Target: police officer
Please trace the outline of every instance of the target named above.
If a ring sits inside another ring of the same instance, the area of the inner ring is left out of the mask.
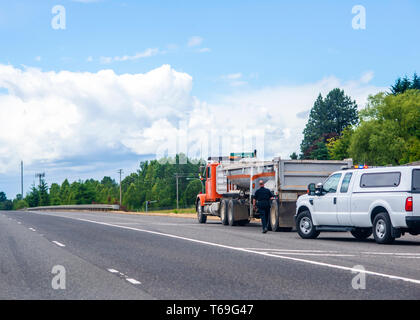
[[[274,196],[272,192],[268,189],[264,187],[264,181],[260,179],[259,184],[260,188],[255,192],[255,195],[253,201],[254,211],[257,207],[261,217],[262,223],[263,233],[266,233],[268,228],[268,220],[270,209],[271,204],[270,203],[270,199]]]

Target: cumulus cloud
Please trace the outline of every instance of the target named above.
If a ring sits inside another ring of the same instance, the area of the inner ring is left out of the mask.
[[[19,69],[12,66],[0,65],[0,86],[9,92],[0,95],[1,124],[0,129],[0,172],[4,172],[15,165],[22,158],[28,163],[35,161],[52,161],[87,154],[128,150],[140,154],[152,154],[157,147],[142,137],[144,130],[165,119],[169,126],[176,126],[179,121],[180,115],[188,113],[192,104],[191,92],[192,78],[187,74],[178,72],[166,65],[144,74],[127,74],[117,75],[111,70],[103,70],[96,73],[68,72],[46,72],[33,68]],[[124,142],[137,139],[144,141],[142,145]],[[155,142],[161,133],[156,131]]]
[[[320,92],[324,95],[333,88],[340,87],[363,107],[368,96],[384,89],[369,85],[364,76],[357,81],[344,82],[334,77],[328,77],[317,82],[296,86],[276,86],[255,90],[240,90],[211,102],[202,101],[191,95],[193,81],[190,75],[175,70],[167,64],[143,74],[117,74],[111,70],[102,70],[95,73],[83,72],[46,72],[33,68],[20,69],[9,65],[0,65],[0,112],[1,116],[0,137],[0,173],[16,167],[22,158],[26,163],[41,161],[49,163],[62,162],[69,158],[86,157],[90,155],[114,155],[129,153],[140,155],[161,154],[168,148],[178,147],[178,151],[187,152],[193,156],[204,156],[235,151],[249,151],[257,144],[259,151],[263,148],[267,158],[277,155],[284,157],[298,150],[309,109]],[[234,80],[241,79],[241,73],[228,76]],[[221,150],[220,143],[223,139]]]

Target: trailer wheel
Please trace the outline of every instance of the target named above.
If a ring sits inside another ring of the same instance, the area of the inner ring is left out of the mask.
[[[228,215],[227,213],[228,219],[228,225],[231,226],[235,226],[236,224],[234,220],[234,207],[236,203],[236,201],[234,200],[229,200],[228,205],[228,211],[227,209]]]
[[[206,223],[207,217],[203,212],[204,210],[204,208],[198,201],[196,207],[198,222],[202,224]]]
[[[222,199],[220,207],[220,216],[222,224],[223,225],[228,225],[228,216],[227,212],[228,208],[228,200],[224,199]]]
[[[273,232],[277,232],[280,231],[279,222],[279,217],[278,204],[277,200],[272,200],[271,204],[270,215],[270,223],[271,229]]]

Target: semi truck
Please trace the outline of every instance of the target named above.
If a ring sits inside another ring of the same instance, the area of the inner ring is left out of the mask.
[[[323,182],[333,172],[346,168],[350,168],[354,165],[352,159],[346,159],[342,161],[328,160],[284,160],[278,157],[268,161],[258,160],[255,150],[253,153],[232,154],[228,157],[209,157],[202,179],[205,185],[205,193],[198,194],[195,202],[198,221],[200,223],[206,223],[208,215],[220,217],[222,224],[231,226],[240,225],[245,225],[253,219],[260,219],[260,214],[253,209],[252,200],[259,187],[258,181],[263,180],[266,188],[270,189],[274,195],[271,205],[269,228],[273,231],[291,231],[295,225],[293,217],[296,211],[296,201],[300,195],[307,193],[307,187],[309,183]]]

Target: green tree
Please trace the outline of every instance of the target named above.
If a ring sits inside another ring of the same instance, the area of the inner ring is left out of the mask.
[[[358,123],[358,115],[356,102],[352,101],[350,97],[345,95],[344,91],[337,88],[329,92],[324,100],[321,93],[315,102],[313,107],[310,112],[309,120],[303,132],[304,138],[301,144],[301,158],[306,159],[316,158],[319,159],[328,159],[329,157],[326,151],[326,143],[332,138],[340,136],[343,130],[347,127]],[[322,149],[317,151],[318,147]]]
[[[341,160],[345,159],[350,158],[349,149],[353,132],[354,132],[352,127],[348,127],[343,130],[343,131],[340,137],[332,138],[328,141],[327,146],[328,150],[329,158],[333,160]]]
[[[194,179],[189,182],[186,188],[183,196],[185,205],[190,206],[195,204],[196,199],[197,195],[202,189],[202,183],[199,179]]]
[[[140,202],[139,193],[134,183],[131,183],[128,188],[124,195],[123,200],[123,205],[127,207],[130,210],[137,209],[135,208],[140,208]]]
[[[389,164],[398,165],[420,160],[420,90],[407,90],[406,92],[396,95],[387,95],[383,92],[369,98],[368,106],[360,112],[361,122],[352,135],[349,151],[351,157],[357,161],[366,163],[372,165],[385,165]]]
[[[20,200],[16,200],[18,201],[14,202],[13,206],[13,210],[20,210],[26,208],[30,207],[29,206],[27,202],[25,202],[27,201],[22,199]]]
[[[51,205],[59,205],[61,204],[60,191],[60,187],[57,183],[53,183],[50,188],[50,201]]]
[[[298,154],[297,156],[296,152],[294,152],[290,155],[290,159],[293,160],[297,160],[298,158]]]
[[[49,206],[50,204],[50,200],[48,190],[49,189],[47,184],[42,178],[41,183],[38,188],[39,192],[39,206]]]
[[[395,84],[391,86],[391,93],[392,95],[396,95],[404,93],[408,90],[413,89],[420,90],[420,79],[415,72],[412,80],[411,80],[406,76],[403,78],[398,78],[395,83]]]
[[[31,190],[26,197],[26,199],[25,199],[28,204],[29,207],[37,207],[39,206],[40,198],[39,192],[35,185],[32,185]]]

